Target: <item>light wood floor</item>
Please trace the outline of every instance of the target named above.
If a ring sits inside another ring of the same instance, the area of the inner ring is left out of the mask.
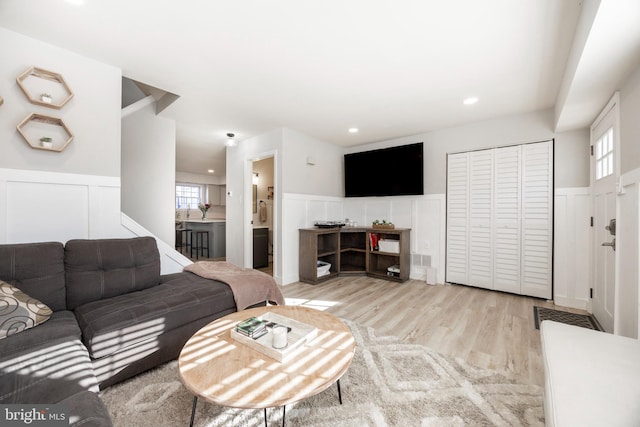
[[[540,333],[534,327],[533,306],[555,307],[552,302],[533,298],[457,285],[428,285],[423,281],[410,280],[400,283],[366,277],[337,278],[314,286],[300,282],[283,286],[282,291],[289,305],[300,304],[325,310],[339,317],[372,327],[381,335],[393,335],[410,342],[427,346],[443,354],[463,359],[475,366],[497,370],[515,376],[520,382],[543,385],[543,369],[541,355]],[[581,312],[562,308],[567,311]]]

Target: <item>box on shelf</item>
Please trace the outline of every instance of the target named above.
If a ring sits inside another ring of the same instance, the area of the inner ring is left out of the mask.
[[[329,274],[330,270],[331,264],[323,261],[318,260],[317,263],[317,277],[321,277]]]
[[[383,252],[394,253],[398,253],[400,252],[399,241],[397,240],[384,239],[380,239],[378,242],[379,251]]]

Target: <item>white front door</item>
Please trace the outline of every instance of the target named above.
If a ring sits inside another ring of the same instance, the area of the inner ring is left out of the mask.
[[[593,248],[593,285],[592,308],[593,314],[606,332],[614,332],[616,266],[615,237],[613,227],[616,215],[616,182],[618,174],[617,156],[618,140],[616,123],[617,117],[617,108],[615,99],[607,107],[601,116],[594,124],[591,129],[591,139],[593,152],[591,164],[591,177],[593,193],[594,233]]]

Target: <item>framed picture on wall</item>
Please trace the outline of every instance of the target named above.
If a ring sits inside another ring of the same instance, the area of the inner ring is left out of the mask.
[[[268,186],[267,189],[268,190],[267,192],[268,200],[272,200],[273,199],[274,191],[274,187],[272,186]]]

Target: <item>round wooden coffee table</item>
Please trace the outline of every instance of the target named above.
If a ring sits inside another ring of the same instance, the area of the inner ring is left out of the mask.
[[[179,374],[184,385],[194,396],[191,424],[192,424],[198,397],[222,406],[251,409],[265,409],[265,424],[266,420],[266,408],[277,407],[296,402],[317,394],[338,381],[338,393],[341,400],[339,380],[350,366],[355,352],[355,341],[349,328],[335,316],[318,310],[297,306],[267,306],[233,313],[208,324],[193,335],[184,346],[179,357]],[[239,322],[253,316],[259,316],[267,312],[272,312],[317,327],[319,335],[284,362],[279,362],[233,339],[230,332]]]

